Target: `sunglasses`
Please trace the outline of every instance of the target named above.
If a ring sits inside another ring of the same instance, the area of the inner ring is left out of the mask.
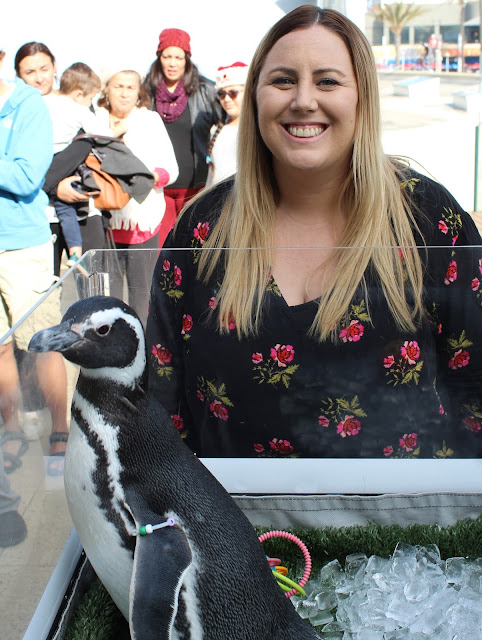
[[[228,95],[231,99],[231,100],[235,100],[236,99],[238,95],[243,90],[229,90],[227,91],[223,90],[219,90],[217,94],[219,99],[222,100]]]

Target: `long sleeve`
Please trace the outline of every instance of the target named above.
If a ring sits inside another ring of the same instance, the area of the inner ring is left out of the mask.
[[[482,312],[482,240],[473,220],[460,206],[446,189],[427,181],[421,200],[422,211],[426,212],[431,222],[430,230],[425,233],[426,242],[429,246],[426,274],[427,310],[435,328],[437,347],[437,364],[436,377],[441,403],[440,411],[448,414],[450,420],[464,429],[460,438],[468,437],[467,431],[482,430],[482,337],[481,328]]]
[[[175,422],[182,419],[182,426],[189,428],[189,420],[183,400],[184,378],[183,353],[185,345],[185,334],[182,334],[185,296],[187,289],[193,284],[192,261],[192,253],[189,249],[181,250],[173,250],[173,233],[171,232],[161,252],[155,268],[152,281],[151,298],[146,334],[148,354],[151,369],[150,376],[150,387]]]
[[[12,115],[12,128],[11,137],[7,142],[9,148],[1,150],[5,153],[0,159],[0,189],[19,197],[28,197],[36,193],[43,184],[44,177],[50,165],[53,154],[53,147],[52,126],[49,114],[40,94],[32,93],[20,104]]]
[[[177,179],[179,171],[173,147],[163,122],[158,113],[143,108],[134,110],[129,119],[127,132],[124,137],[125,143],[131,150],[152,172],[157,168],[164,168],[169,174],[169,184]]]

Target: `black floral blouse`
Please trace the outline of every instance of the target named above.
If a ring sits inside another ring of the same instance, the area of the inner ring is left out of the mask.
[[[175,234],[170,235],[155,268],[147,330],[147,343],[151,367],[150,384],[189,446],[203,457],[278,457],[469,458],[482,456],[482,249],[480,236],[471,218],[441,185],[413,171],[403,187],[411,190],[420,213],[417,220],[429,251],[419,248],[425,268],[425,319],[413,334],[396,328],[379,285],[366,273],[366,284],[353,299],[346,324],[339,327],[339,343],[320,343],[306,335],[318,308],[316,301],[289,307],[272,278],[267,284],[262,331],[254,338],[238,340],[235,330],[235,318],[229,318],[229,334],[219,335],[209,311],[215,308],[221,273],[214,274],[208,285],[197,279],[198,256],[232,183],[221,184],[184,215]]]

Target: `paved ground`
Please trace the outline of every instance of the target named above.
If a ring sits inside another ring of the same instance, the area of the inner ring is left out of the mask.
[[[448,188],[466,211],[474,211],[475,128],[479,121],[479,113],[463,111],[453,107],[453,93],[460,91],[475,91],[480,84],[477,76],[459,77],[455,74],[449,74],[448,78],[441,78],[439,93],[426,100],[419,100],[394,95],[394,83],[406,77],[406,74],[379,74],[381,96],[383,141],[385,151],[390,154],[407,156],[415,161],[414,167],[422,172],[433,176]]]

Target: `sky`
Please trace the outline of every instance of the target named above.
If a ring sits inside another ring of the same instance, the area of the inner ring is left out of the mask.
[[[230,0],[172,0],[168,2],[164,0],[85,0],[67,3],[63,0],[25,0],[21,2],[11,0],[2,6],[0,24],[0,45],[7,53],[2,74],[6,77],[12,76],[13,60],[17,49],[23,44],[30,41],[44,42],[56,57],[59,74],[72,63],[79,61],[85,62],[101,75],[124,68],[133,68],[144,74],[155,59],[160,30],[166,28],[181,28],[191,35],[192,60],[207,77],[214,78],[217,68],[239,60],[248,63],[257,45],[270,26],[285,14],[272,0],[245,0],[241,3]]]
[[[0,25],[0,46],[7,54],[2,71],[3,78],[13,77],[13,59],[20,45],[30,41],[40,41],[48,46],[57,60],[58,75],[72,63],[80,61],[90,65],[102,78],[122,69],[134,68],[144,75],[155,58],[160,30],[167,28],[181,28],[191,35],[192,60],[204,75],[214,80],[218,66],[227,66],[236,61],[249,62],[259,42],[271,26],[286,13],[279,7],[297,4],[292,0],[279,0],[279,5],[273,0],[147,0],[82,0],[78,2],[66,2],[62,0],[11,0],[2,2]],[[345,0],[348,15],[362,27],[367,0]]]

